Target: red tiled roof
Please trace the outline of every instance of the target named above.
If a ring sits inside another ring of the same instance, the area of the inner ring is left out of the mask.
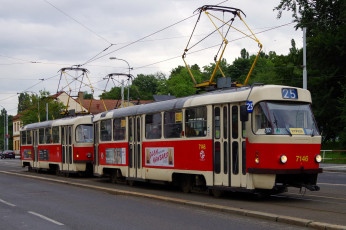
[[[92,114],[97,114],[106,111],[105,107],[103,106],[105,105],[108,111],[109,110],[113,109],[116,107],[118,100],[115,100],[105,99],[103,104],[102,100],[98,100],[92,99],[94,100],[88,99],[83,99],[82,102],[83,107],[84,107],[87,109],[89,109],[89,104],[90,106],[90,112]],[[91,105],[90,105],[90,101],[91,101]]]
[[[100,100],[93,99],[91,103],[90,109],[90,113],[93,114],[97,114],[106,111],[104,104],[106,105],[107,110],[111,110],[117,108],[119,108],[121,104],[121,100],[118,100],[104,99],[104,103]],[[152,100],[143,100],[137,101],[139,100],[134,100],[129,102],[135,104],[133,105],[145,104],[153,102]],[[82,102],[82,106],[88,109],[90,104],[91,99],[83,99]]]

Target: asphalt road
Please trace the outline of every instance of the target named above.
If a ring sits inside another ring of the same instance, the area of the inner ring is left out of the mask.
[[[121,184],[110,184],[107,179],[101,178],[83,178],[75,177],[69,178],[59,177],[45,173],[38,174],[26,172],[26,169],[19,168],[19,160],[0,160],[0,171],[14,172],[19,174],[64,181],[68,182],[85,184],[123,191],[137,192],[143,194],[152,194],[165,197],[187,200],[193,202],[202,202],[206,204],[213,204],[226,207],[232,207],[244,210],[248,210],[257,211],[264,214],[273,214],[291,217],[304,218],[309,220],[341,225],[346,225],[346,173],[338,172],[325,172],[319,176],[319,185],[322,189],[318,192],[302,191],[295,189],[290,189],[289,192],[263,199],[257,199],[249,194],[239,193],[230,193],[221,199],[217,199],[202,193],[184,194],[168,186],[164,186],[148,184],[143,184],[133,187]],[[211,211],[207,209],[200,209],[177,204],[163,203],[153,200],[141,198],[129,197],[124,198],[134,201],[140,200],[139,204],[134,204],[128,201],[131,205],[123,210],[126,214],[120,219],[130,220],[125,216],[132,216],[136,217],[131,222],[132,229],[136,229],[136,220],[139,220],[138,224],[149,218],[151,225],[154,221],[146,215],[153,210],[160,210],[158,214],[163,213],[167,206],[178,207],[173,211],[169,211],[170,214],[178,212],[177,216],[182,219],[184,223],[193,223],[190,228],[186,228],[187,224],[183,225],[177,225],[183,229],[191,229],[195,226],[194,221],[203,223],[202,227],[197,224],[196,226],[203,229],[203,226],[211,227],[200,218],[206,218],[212,220],[213,226],[216,222],[221,224],[214,228],[219,229],[226,227],[220,223],[227,223],[235,229],[240,229],[239,225],[235,224],[239,218],[245,218],[243,223],[239,222],[242,230],[246,226],[256,229],[262,229],[263,225],[256,225],[262,223],[263,219],[253,219],[251,218]],[[107,201],[104,209],[97,211],[98,203],[102,201],[98,201],[97,196],[94,199],[90,194],[82,198],[92,203],[96,203],[92,206],[95,210],[93,213],[101,219],[105,217],[105,223],[103,227],[107,229],[107,213],[103,210],[108,210]],[[56,195],[53,195],[60,198],[53,201],[50,205],[55,205],[54,201],[59,204],[64,202],[64,198]],[[70,192],[65,193],[65,188],[58,194],[66,194],[66,200],[72,202],[69,197]],[[266,222],[265,229],[270,228],[271,224],[279,224],[272,221]],[[20,191],[26,191],[29,189],[21,188],[9,193],[14,194]],[[75,229],[75,226],[68,222],[63,226]],[[13,203],[12,199],[6,200],[1,193],[0,198],[6,202]],[[13,181],[16,176],[3,175],[0,173],[1,178],[11,177]],[[238,219],[227,222],[227,218],[236,217]],[[124,223],[124,229],[130,228],[126,220]],[[5,184],[9,183],[0,181],[0,189]],[[5,204],[0,202],[0,216],[2,212],[1,209]],[[256,223],[254,226],[246,225],[246,221],[250,223]],[[181,222],[177,221],[172,223],[174,227]],[[115,196],[117,201],[125,196]],[[160,203],[160,208],[150,206]],[[56,188],[53,192],[49,190],[48,194],[55,194]],[[188,213],[194,213],[198,216],[189,216]],[[119,204],[112,204],[110,210]],[[221,220],[213,218],[222,217],[226,218]],[[34,185],[35,184],[41,180],[33,180]],[[284,225],[279,228],[281,229],[289,226]],[[292,226],[293,229],[300,229],[296,226]],[[83,197],[87,189],[83,189]],[[29,207],[35,207],[38,205],[33,204]],[[19,186],[17,181],[13,186]],[[112,194],[102,193],[114,197]],[[63,185],[72,189],[74,187]],[[154,224],[151,229],[158,226]],[[206,214],[213,213],[210,217]],[[143,212],[144,216],[139,215]],[[47,196],[41,196],[46,199]],[[49,215],[50,218],[55,215]],[[73,196],[75,199],[78,195]],[[184,210],[188,210],[185,214]],[[117,222],[122,222],[117,219]]]
[[[0,196],[0,217],[1,229],[5,230],[24,229],[84,229],[177,229],[196,229],[196,230],[207,229],[305,229],[304,228],[275,222],[228,214],[197,208],[165,202],[142,198],[118,195],[113,195],[108,193],[61,184],[48,182],[16,176],[0,174],[1,193]]]

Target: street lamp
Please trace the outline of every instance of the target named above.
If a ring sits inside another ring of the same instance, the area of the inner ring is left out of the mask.
[[[126,106],[129,106],[129,97],[130,87],[129,85],[131,76],[130,71],[131,70],[133,70],[133,68],[131,68],[129,64],[126,60],[114,57],[111,57],[108,59],[113,60],[118,60],[126,62],[126,63],[128,66],[128,105]]]

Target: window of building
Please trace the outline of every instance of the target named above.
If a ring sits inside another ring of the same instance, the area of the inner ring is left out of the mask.
[[[167,138],[177,138],[181,137],[182,127],[182,112],[181,110],[178,110],[174,111],[169,111],[164,113],[164,137]]]
[[[187,137],[189,137],[206,136],[207,132],[207,108],[205,107],[198,107],[194,108],[190,108],[185,110],[185,132]]]
[[[162,122],[161,117],[161,113],[156,113],[154,114],[150,114],[146,115],[145,120],[145,128],[146,138],[149,139],[157,139],[161,138],[161,124]]]
[[[101,141],[111,141],[112,137],[112,124],[111,120],[102,120],[101,122],[100,129],[101,137]]]
[[[117,118],[113,120],[113,138],[115,141],[120,140],[125,140],[126,136],[126,119],[124,118]]]

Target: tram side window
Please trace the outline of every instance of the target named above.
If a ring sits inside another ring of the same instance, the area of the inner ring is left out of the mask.
[[[44,144],[45,143],[44,140],[45,142],[44,133],[44,128],[40,128],[39,131],[39,144]]]
[[[254,108],[253,117],[254,115],[254,119],[253,125],[254,125],[253,129],[256,135],[257,134],[265,134],[265,128],[271,127],[269,120],[267,119],[268,115],[263,111],[260,104],[257,104]]]
[[[52,142],[52,130],[49,126],[49,128],[45,128],[45,135],[46,143],[49,144]]]
[[[238,139],[238,106],[233,106],[232,109],[232,138],[236,139],[237,137]]]
[[[32,131],[27,131],[26,134],[27,134],[26,139],[27,137],[27,144],[30,145],[32,144]]]
[[[52,130],[52,143],[59,143],[59,138],[60,140],[59,135],[59,127],[53,127]]]
[[[197,108],[192,108],[186,109],[185,114],[185,132],[187,137],[206,136],[207,132],[207,108],[205,107],[195,107]]]
[[[78,125],[76,128],[76,142],[79,143],[92,143],[93,141],[93,126],[91,125]]]
[[[178,111],[169,111],[164,113],[164,137],[167,138],[177,138],[181,137],[182,127],[182,111],[180,110],[176,110]]]
[[[101,141],[111,141],[112,137],[112,127],[111,120],[102,120],[101,123],[100,129],[101,137]]]
[[[120,140],[125,140],[126,134],[126,119],[124,118],[117,118],[113,120],[113,138],[115,141]]]
[[[161,138],[161,128],[162,126],[161,113],[156,113],[154,114],[149,114],[145,116],[145,128],[146,138],[149,139],[157,139]]]
[[[21,134],[21,145],[26,145],[27,143],[27,135],[26,137],[27,133],[26,131],[22,131]]]
[[[133,125],[133,118],[129,118],[129,140],[132,141],[134,140],[134,134],[132,129]]]

